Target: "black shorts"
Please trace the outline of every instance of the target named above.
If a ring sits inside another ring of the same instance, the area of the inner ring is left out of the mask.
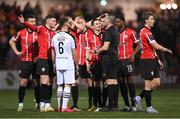
[[[117,75],[119,77],[126,77],[134,75],[135,70],[134,65],[134,63],[133,63],[128,60],[118,60],[118,64]]]
[[[91,77],[90,73],[87,72],[87,68],[86,65],[79,65],[79,76],[82,78],[91,78]]]
[[[47,75],[51,77],[56,75],[54,73],[53,70],[53,64],[52,60],[42,59],[37,59],[37,74],[40,75]]]
[[[104,79],[116,79],[117,77],[117,69],[118,57],[113,55],[112,56],[106,55],[107,56],[103,56],[102,59],[102,75]]]
[[[32,74],[32,78],[35,79],[39,78],[36,71],[36,63],[28,61],[22,61],[20,62],[19,71],[19,77],[24,78],[25,78],[29,79]]]
[[[158,63],[156,59],[143,59],[140,61],[140,65],[142,73],[142,78],[144,78],[146,80],[153,80],[153,78],[159,78],[159,67]]]
[[[102,69],[101,62],[99,61],[96,62],[91,65],[91,66],[90,70],[92,74],[92,79],[95,81],[100,81],[102,78]]]

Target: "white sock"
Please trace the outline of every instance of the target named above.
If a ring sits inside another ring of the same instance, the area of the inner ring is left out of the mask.
[[[61,101],[60,103],[61,99],[63,88],[62,86],[58,86],[57,91],[57,97],[58,107],[59,109],[61,105]]]
[[[19,103],[19,106],[23,106],[23,103]]]
[[[71,87],[64,87],[63,94],[63,99],[62,108],[65,109],[67,108],[67,106],[69,99],[70,95]]]
[[[50,107],[50,103],[45,103],[45,108]]]
[[[44,107],[45,106],[45,102],[40,102],[40,107]]]

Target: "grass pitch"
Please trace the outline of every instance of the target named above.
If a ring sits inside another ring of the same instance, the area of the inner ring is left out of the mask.
[[[48,113],[42,112],[33,112],[34,103],[33,98],[34,100],[33,92],[31,89],[27,90],[24,102],[24,111],[20,112],[16,112],[18,98],[17,100],[17,91],[8,90],[0,91],[0,118],[180,118],[180,88],[160,88],[153,92],[152,99],[153,99],[152,103],[155,108],[161,113],[157,114],[147,114],[145,111],[145,102],[143,98],[142,104],[143,108],[143,112],[88,112],[86,111],[87,107],[87,90],[85,89],[80,89],[79,106],[83,111],[79,112],[68,113],[52,112],[46,112]],[[53,91],[52,106],[56,108],[57,106],[56,96],[56,92],[55,90]],[[119,97],[119,106],[121,110],[124,106],[124,104],[120,95]],[[139,94],[140,90],[137,90],[137,94]]]

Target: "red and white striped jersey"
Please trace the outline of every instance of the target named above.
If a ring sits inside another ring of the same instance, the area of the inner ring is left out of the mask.
[[[35,26],[30,24],[26,22],[25,21],[24,25],[32,30],[37,32],[38,38],[38,43],[39,49],[38,58],[45,59],[50,59],[51,57],[51,45],[52,39],[55,34],[55,31],[49,29],[45,26]]]
[[[38,46],[37,41],[38,37],[36,32],[31,32],[31,33],[26,29],[22,29],[24,30],[20,30],[14,37],[13,35],[13,40],[16,41],[20,41],[21,46],[23,54],[21,58],[21,61],[33,61],[35,57],[36,58],[38,54]]]
[[[79,61],[78,62],[79,65],[85,65],[86,63],[86,55],[85,57],[86,53],[86,48],[90,48],[89,43],[89,41],[90,35],[92,31],[90,31],[89,28],[86,32],[82,33],[79,34],[78,37],[79,35],[78,41],[76,40],[77,43],[75,44],[77,44],[78,58]]]
[[[90,40],[90,50],[94,51],[95,50],[99,49],[102,45],[102,33],[101,33],[98,35],[96,35],[92,30],[92,32],[89,38]],[[99,61],[101,58],[101,56],[99,55],[91,54],[91,60],[94,61]]]
[[[140,41],[137,36],[136,32],[132,29],[128,28],[124,29],[121,33],[120,31],[120,37],[119,41],[120,39],[120,44],[118,48],[118,51],[119,59],[127,59],[131,56],[132,56],[134,51],[133,47],[134,43],[136,43]]]
[[[140,37],[142,44],[142,48],[141,59],[155,59],[156,56],[154,50],[153,45],[152,47],[151,43],[155,42],[154,36],[153,35],[149,28],[145,27],[142,29],[141,29],[140,33]]]

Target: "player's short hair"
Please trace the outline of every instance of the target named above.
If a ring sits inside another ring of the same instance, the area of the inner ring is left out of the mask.
[[[115,19],[115,16],[113,15],[108,15],[108,19],[109,19],[111,23],[114,23]]]
[[[52,15],[48,15],[45,17],[45,22],[47,19],[54,18],[56,17]]]
[[[31,14],[27,14],[25,17],[25,21],[28,21],[29,18],[35,18],[35,16]]]
[[[151,16],[153,16],[153,13],[151,12],[144,12],[142,16],[143,21],[144,21],[150,17]]]
[[[64,26],[67,21],[68,23],[68,18],[64,17],[65,18],[61,18],[59,22],[59,26],[60,28]]]
[[[91,22],[92,27],[93,26],[95,21],[101,21],[98,19],[93,19]]]
[[[118,18],[123,21],[125,22],[125,18],[124,15],[120,15],[115,17]]]
[[[107,15],[105,14],[101,16],[100,16],[99,20],[100,19],[101,22],[101,19],[105,18]]]

